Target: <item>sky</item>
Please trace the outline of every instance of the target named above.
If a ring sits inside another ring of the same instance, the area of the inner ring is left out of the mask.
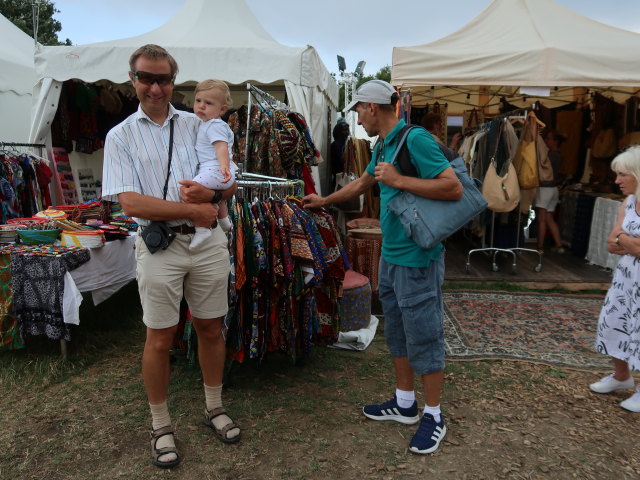
[[[347,71],[353,71],[359,61],[365,60],[364,75],[374,75],[380,68],[391,64],[393,46],[419,45],[437,40],[461,28],[489,4],[491,0],[405,0],[401,3],[378,0],[245,0],[248,6],[275,40],[289,46],[311,45],[316,49],[330,72],[338,72],[337,55],[345,57]],[[54,16],[63,26],[58,35],[61,40],[68,38],[76,45],[129,37],[147,32],[163,24],[184,5],[185,0],[52,0],[59,12]],[[555,0],[560,4],[593,20],[640,33],[640,0],[616,0],[612,2],[600,0]],[[396,12],[391,8],[398,5]]]

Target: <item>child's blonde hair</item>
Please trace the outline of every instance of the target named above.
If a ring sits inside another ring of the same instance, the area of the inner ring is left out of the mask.
[[[229,107],[231,107],[233,102],[232,101],[230,90],[227,84],[223,81],[216,79],[208,79],[198,83],[195,90],[196,95],[199,91],[204,91],[213,89],[217,89],[223,94],[224,98],[224,103]]]

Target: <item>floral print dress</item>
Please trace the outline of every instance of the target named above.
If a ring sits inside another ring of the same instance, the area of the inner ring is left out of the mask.
[[[629,254],[621,255],[614,273],[611,286],[606,296],[599,318],[595,344],[595,348],[598,352],[627,362],[631,370],[640,370],[640,259]],[[640,216],[636,210],[636,195],[628,195],[625,204],[625,214],[622,224],[622,230],[633,237],[640,237]]]

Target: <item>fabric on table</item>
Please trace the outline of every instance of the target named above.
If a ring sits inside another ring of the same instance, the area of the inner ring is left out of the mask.
[[[580,194],[576,205],[574,227],[571,245],[573,253],[579,256],[585,256],[588,249],[588,244],[590,233],[591,223],[596,196],[589,194]]]
[[[120,240],[116,240],[105,243],[103,247],[91,250],[91,262],[80,266],[72,271],[71,275],[76,285],[81,292],[91,291],[95,305],[100,303],[136,277],[136,264],[134,252],[135,232],[131,232],[129,236]]]
[[[79,325],[80,321],[79,316],[79,308],[82,301],[82,296],[69,272],[65,272],[64,277],[63,304],[63,318],[65,323],[70,324]]]
[[[22,255],[18,252],[11,253],[11,272],[13,283],[13,292],[14,310],[22,335],[45,335],[49,338],[55,340],[62,339],[71,341],[69,325],[64,323],[63,312],[64,278],[66,272],[73,270],[90,259],[90,254],[87,248],[57,256]]]
[[[598,197],[595,201],[592,219],[586,260],[593,264],[614,270],[621,256],[609,253],[607,246],[607,239],[616,222],[620,205],[620,201],[615,200],[603,197]]]
[[[559,225],[562,244],[571,245],[573,235],[577,203],[580,192],[574,191],[565,191],[562,195],[559,207],[560,220]]]
[[[26,347],[19,329],[18,322],[13,312],[13,298],[10,255],[0,255],[0,350],[12,350]]]

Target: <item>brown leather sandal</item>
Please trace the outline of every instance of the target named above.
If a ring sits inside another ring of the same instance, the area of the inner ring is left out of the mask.
[[[165,426],[155,430],[152,428],[150,433],[151,451],[151,458],[154,465],[161,468],[171,468],[176,466],[180,463],[181,459],[175,447],[170,447],[156,448],[157,442],[161,437],[174,434],[172,427],[170,426]],[[169,461],[163,461],[159,460],[160,457],[173,452],[176,456],[176,459]]]
[[[241,436],[241,432],[231,438],[227,437],[227,433],[231,430],[236,428],[240,431],[240,428],[228,415],[225,409],[222,407],[215,408],[209,411],[205,406],[204,413],[203,423],[213,429],[217,438],[224,443],[228,443],[229,444],[238,442]],[[222,428],[218,429],[213,422],[213,419],[222,415],[227,415],[231,422],[227,424]]]

